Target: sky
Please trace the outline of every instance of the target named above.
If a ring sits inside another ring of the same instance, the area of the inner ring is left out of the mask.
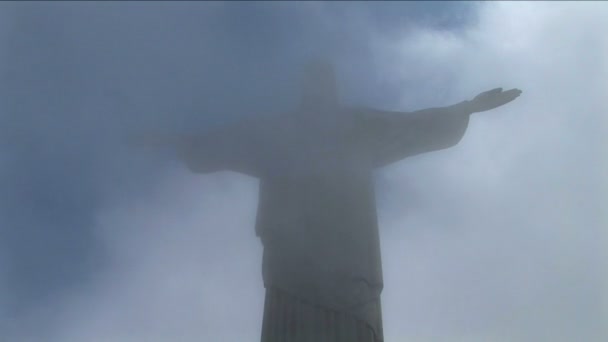
[[[221,124],[270,112],[283,112],[297,105],[299,68],[312,57],[329,56],[335,63],[342,100],[346,103],[406,111],[454,104],[496,87],[523,89],[523,94],[514,102],[493,111],[474,114],[463,140],[453,148],[404,160],[375,172],[385,285],[382,297],[385,341],[604,341],[608,335],[602,323],[608,319],[605,269],[608,217],[601,212],[607,196],[605,147],[608,130],[605,98],[608,88],[608,6],[601,2],[340,2],[230,3],[226,2],[140,3],[24,3],[2,2],[0,10],[0,341],[259,341],[264,295],[261,273],[262,247],[253,230],[257,200],[257,179],[228,171],[203,175],[190,173],[170,152],[131,149],[123,143],[130,132],[149,129],[203,132]]]

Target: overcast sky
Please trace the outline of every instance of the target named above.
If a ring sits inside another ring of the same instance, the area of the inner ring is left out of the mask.
[[[600,213],[608,192],[606,178],[608,66],[608,6],[602,2],[416,2],[158,3],[2,3],[0,10],[0,341],[259,341],[264,295],[261,274],[261,245],[253,230],[257,200],[257,179],[229,172],[200,175],[189,173],[169,152],[125,149],[122,138],[135,129],[202,132],[223,123],[270,112],[281,112],[297,105],[299,67],[312,56],[329,56],[335,62],[343,102],[403,111],[454,104],[494,87],[523,89],[522,97],[502,108],[474,115],[464,139],[454,148],[398,162],[376,172],[385,284],[382,300],[386,341],[604,341],[608,336],[601,328],[606,319],[607,215]]]

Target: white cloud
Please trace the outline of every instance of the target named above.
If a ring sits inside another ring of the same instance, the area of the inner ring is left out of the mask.
[[[255,239],[252,224],[255,214],[257,180],[232,174],[216,174],[205,177],[197,177],[180,168],[169,175],[166,182],[151,191],[146,198],[127,198],[117,203],[110,203],[100,214],[98,226],[99,237],[108,249],[111,261],[106,273],[99,275],[99,280],[93,288],[86,288],[58,305],[61,309],[54,319],[60,328],[52,336],[55,341],[193,341],[208,340],[237,341],[248,340],[260,331],[263,302],[261,276],[261,244]]]
[[[493,112],[476,114],[463,141],[455,148],[394,165],[381,172],[382,181],[391,183],[390,193],[383,188],[379,196],[388,196],[393,203],[381,209],[385,274],[384,313],[386,341],[599,341],[601,276],[600,237],[602,228],[599,215],[601,173],[598,168],[606,132],[605,118],[608,71],[608,6],[601,3],[558,3],[487,2],[479,6],[478,23],[461,33],[423,29],[405,32],[397,42],[377,36],[373,42],[378,79],[392,86],[405,86],[404,97],[396,100],[405,109],[454,103],[496,86],[518,87],[525,91],[519,100]],[[172,173],[151,197],[109,203],[99,215],[99,233],[114,261],[94,288],[85,288],[63,304],[54,317],[58,329],[51,333],[57,341],[256,341],[259,337],[263,299],[261,276],[261,247],[253,233],[256,198],[256,181],[233,173],[198,177],[181,170]],[[417,196],[416,212],[401,205],[413,191]]]
[[[461,34],[421,31],[407,36],[387,58],[396,61],[402,56],[416,61],[418,72],[410,82],[421,86],[403,99],[406,104],[413,98],[431,99],[434,95],[435,86],[424,81],[426,72],[453,86],[445,101],[453,103],[497,86],[523,88],[522,97],[501,109],[474,115],[466,136],[456,148],[393,166],[384,172],[394,187],[412,188],[426,205],[423,212],[400,216],[397,211],[383,212],[388,232],[383,240],[386,283],[384,296],[387,339],[414,334],[425,340],[464,340],[569,341],[577,339],[599,341],[602,266],[600,237],[607,221],[601,222],[598,204],[604,194],[598,186],[603,180],[598,168],[607,131],[604,117],[608,107],[603,101],[608,89],[608,42],[603,34],[607,29],[608,7],[602,4],[490,2],[479,7],[479,24]]]

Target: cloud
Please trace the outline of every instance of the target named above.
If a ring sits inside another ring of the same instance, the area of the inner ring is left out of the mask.
[[[253,233],[257,180],[233,173],[193,176],[163,153],[138,155],[115,146],[118,133],[136,126],[198,129],[236,117],[246,109],[274,110],[290,106],[297,95],[293,79],[299,63],[322,50],[336,57],[344,100],[386,108],[409,110],[455,103],[497,86],[525,90],[517,101],[490,113],[476,113],[462,142],[454,148],[400,162],[377,172],[377,182],[385,281],[383,311],[386,341],[540,341],[601,340],[602,249],[602,187],[602,153],[607,126],[604,122],[608,44],[603,36],[608,7],[600,3],[489,2],[480,4],[416,9],[418,5],[362,4],[351,6],[318,3],[269,5],[148,5],[145,10],[135,4],[115,5],[99,13],[97,6],[64,6],[47,13],[61,19],[67,29],[44,34],[55,26],[33,15],[44,7],[16,7],[17,37],[38,37],[32,47],[9,45],[7,64],[23,72],[29,65],[15,57],[33,52],[71,56],[68,62],[32,56],[30,60],[41,65],[34,73],[39,81],[58,68],[68,74],[49,97],[41,95],[23,111],[29,115],[51,102],[56,121],[38,116],[27,117],[30,130],[21,143],[37,139],[48,144],[7,154],[23,167],[11,169],[37,178],[41,187],[2,209],[31,208],[31,199],[64,189],[66,206],[42,203],[60,213],[49,224],[60,242],[72,231],[65,226],[87,227],[75,238],[58,246],[79,244],[92,251],[101,266],[68,267],[75,275],[48,298],[37,303],[31,289],[21,294],[31,302],[25,311],[4,320],[13,340],[54,341],[192,341],[207,340],[240,341],[259,339],[263,301],[261,277],[261,246]],[[41,246],[37,257],[48,256],[49,262],[70,264],[87,253],[69,253]],[[24,255],[2,247],[0,268],[27,265],[13,258]],[[19,285],[16,275],[5,285],[0,282],[0,302]],[[76,124],[79,144],[63,137],[66,123]],[[76,107],[57,100],[66,89],[72,92]],[[16,85],[37,91],[53,89],[25,81]],[[451,22],[449,12],[461,13],[466,20]],[[11,239],[17,247],[29,241],[24,237]],[[61,149],[50,148],[49,140],[61,142]],[[18,223],[40,223],[40,208],[35,219]],[[53,41],[60,49],[39,47]],[[62,217],[83,217],[79,224]],[[35,151],[41,158],[22,160]],[[89,116],[62,113],[70,109]],[[93,199],[78,207],[82,198]],[[57,187],[42,186],[52,180]],[[37,24],[23,24],[33,17]],[[68,180],[63,174],[80,175]],[[66,168],[74,164],[89,168]]]
[[[420,84],[418,91],[405,96],[404,106],[412,97],[431,98],[440,84],[451,84],[448,92],[439,94],[448,103],[497,86],[522,88],[525,92],[517,101],[490,113],[475,114],[465,138],[453,149],[392,166],[386,173],[393,203],[408,196],[407,190],[418,195],[418,211],[403,209],[397,205],[383,211],[384,223],[388,231],[384,241],[386,287],[384,295],[386,316],[387,336],[407,336],[413,332],[424,340],[550,340],[567,341],[577,339],[601,341],[602,258],[600,254],[602,230],[605,225],[598,206],[605,192],[596,185],[604,183],[599,169],[606,131],[604,94],[608,89],[606,82],[606,41],[601,38],[608,7],[595,5],[516,3],[497,2],[480,5],[477,24],[461,34],[423,30],[406,35],[387,58],[415,60],[418,72],[412,76],[405,67],[403,73],[413,78],[410,82]],[[437,82],[424,82],[426,75]]]
[[[256,240],[252,229],[248,229],[255,216],[257,182],[251,178],[217,174],[199,180],[180,168],[170,173],[168,179],[144,199],[126,199],[102,209],[97,225],[99,237],[111,250],[111,265],[94,288],[75,294],[64,303],[58,322],[78,322],[78,326],[65,327],[56,335],[58,341],[120,341],[213,340],[220,336],[233,340],[248,340],[261,325],[258,314],[247,316],[242,312],[261,312],[263,305],[263,287],[260,281],[260,274],[261,244]],[[88,313],[79,317],[73,316],[84,312]]]

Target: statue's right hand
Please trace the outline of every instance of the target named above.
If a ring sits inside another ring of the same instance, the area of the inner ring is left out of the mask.
[[[512,89],[505,91],[502,90],[502,88],[497,88],[478,94],[473,100],[469,102],[470,111],[474,113],[479,112],[487,111],[498,107],[510,102],[514,100],[521,95],[522,91],[518,89]]]

